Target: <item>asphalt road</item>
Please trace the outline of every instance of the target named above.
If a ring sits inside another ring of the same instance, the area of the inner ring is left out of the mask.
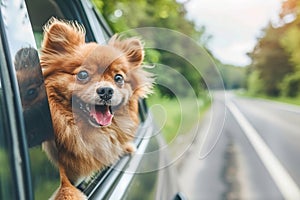
[[[252,99],[237,97],[228,92],[225,99],[223,93],[217,93],[214,97],[214,101],[210,110],[206,115],[200,126],[197,139],[181,161],[179,167],[179,182],[183,192],[190,200],[199,199],[292,199],[300,199],[300,107],[258,99]]]

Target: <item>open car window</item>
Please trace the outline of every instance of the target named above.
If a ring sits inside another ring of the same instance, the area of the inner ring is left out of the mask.
[[[28,167],[30,161],[30,167],[20,175],[24,180],[28,180],[28,188],[26,193],[31,194],[30,190],[33,190],[33,196],[37,199],[48,199],[59,185],[59,177],[57,172],[49,161],[42,149],[42,141],[53,139],[53,131],[52,122],[41,69],[39,61],[38,50],[37,50],[25,2],[22,0],[17,0],[13,1],[4,1],[2,4],[2,18],[4,22],[6,47],[5,51],[7,52],[6,58],[10,66],[6,67],[11,70],[10,79],[17,82],[13,97],[15,98],[15,108],[23,118],[16,122],[22,128],[16,131],[19,137],[17,144],[12,144],[13,148],[17,148],[21,155],[24,154],[24,159],[22,156],[22,163]],[[24,135],[26,138],[22,138],[22,133],[25,128]],[[19,179],[16,184],[23,183]],[[31,199],[29,196],[24,199]],[[14,199],[12,198],[4,198],[7,199]]]
[[[34,34],[35,41],[38,49],[40,49],[40,45],[42,41],[43,31],[43,27],[51,17],[55,17],[59,19],[75,20],[84,25],[86,30],[86,41],[95,41],[100,44],[105,44],[112,35],[111,31],[97,11],[90,2],[85,0],[81,1],[72,1],[66,0],[62,1],[58,0],[25,0]],[[85,193],[88,197],[97,199],[101,196],[106,195],[109,191],[117,182],[118,178],[126,167],[130,159],[130,156],[126,156],[113,166],[93,175],[94,176],[88,177],[78,184],[77,187]],[[147,126],[143,121],[145,120],[146,110],[145,102],[141,99],[139,108],[141,123],[135,142],[137,148],[141,144],[142,136],[147,130]],[[38,185],[35,184],[35,186],[47,184],[51,191],[53,192],[55,187],[58,188],[57,177],[57,173],[48,167],[47,172],[52,178],[48,177],[48,182],[43,184],[41,179],[37,180]],[[31,162],[33,163],[37,162],[34,159],[39,152],[32,150]],[[39,165],[44,165],[45,161],[41,159]],[[35,195],[40,199],[45,197],[38,194]],[[101,194],[99,194],[98,187],[101,187]],[[35,189],[38,190],[43,191],[40,187]],[[146,140],[144,146],[150,141]],[[40,173],[37,177],[41,177]],[[133,177],[127,180],[130,181]]]
[[[9,155],[12,153],[11,148],[11,140],[10,135],[7,134],[9,128],[8,124],[8,120],[6,115],[7,111],[5,103],[6,103],[3,84],[4,83],[1,83],[6,81],[2,78],[4,75],[2,70],[0,70],[0,164],[1,162],[0,171],[0,199],[16,199],[16,193],[14,185],[14,181],[12,170],[13,172],[12,162]],[[7,68],[7,65],[5,61],[4,49],[3,49],[1,33],[0,35],[0,68],[2,69]]]
[[[101,29],[101,26],[95,15],[91,14],[91,12],[86,12],[86,10],[92,11],[93,9],[92,5],[87,1],[83,4],[78,1],[66,0],[62,1],[56,0],[42,0],[44,1],[36,0],[25,0],[28,9],[29,17],[30,18],[36,42],[38,48],[40,48],[41,43],[43,35],[43,27],[48,21],[52,16],[58,19],[75,20],[84,25],[86,29],[86,41],[95,41],[101,44],[105,43],[111,35],[108,34],[109,29],[105,30]]]

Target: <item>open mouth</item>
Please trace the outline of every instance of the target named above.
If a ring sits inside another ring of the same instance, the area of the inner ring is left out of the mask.
[[[106,126],[110,125],[112,121],[113,115],[112,111],[111,106],[107,105],[94,105],[90,110],[90,117],[89,121],[94,125]]]
[[[73,97],[73,106],[80,109],[87,117],[90,124],[96,127],[107,126],[109,126],[112,122],[112,120],[114,116],[114,112],[120,108],[124,103],[124,97],[118,105],[112,105],[105,103],[100,105],[98,104],[91,104],[83,102],[80,98],[76,97]]]
[[[88,120],[90,123],[92,125],[97,127],[102,126],[107,126],[111,124],[113,116],[113,108],[111,105],[103,104],[104,105],[91,104],[85,103],[80,100],[77,97],[75,101],[76,103],[76,107],[80,107],[78,108],[89,117]]]

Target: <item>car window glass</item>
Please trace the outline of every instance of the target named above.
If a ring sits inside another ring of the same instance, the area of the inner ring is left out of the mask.
[[[44,1],[38,0],[25,0],[28,11],[29,16],[31,23],[32,29],[34,33],[34,37],[36,42],[37,48],[38,49],[40,49],[43,36],[43,25],[47,23],[47,22],[51,17],[55,17],[60,19],[65,17],[63,13],[57,4],[52,0],[42,0]]]
[[[12,172],[12,168],[10,160],[9,141],[7,133],[8,133],[7,128],[7,124],[5,116],[4,96],[2,85],[2,75],[0,70],[0,199],[16,199],[14,190]],[[3,50],[1,42],[1,36],[0,39],[0,69],[6,67],[4,60]]]
[[[26,131],[27,142],[29,150],[32,180],[35,199],[48,199],[59,185],[59,177],[57,171],[48,159],[42,149],[42,144],[44,141],[53,139],[53,130],[51,117],[40,64],[38,51],[36,50],[36,46],[26,6],[24,0],[17,0],[13,1],[7,0],[3,0],[1,10],[3,17],[5,30],[3,30],[5,33],[9,49],[8,48],[11,64],[15,70],[15,77],[18,83],[19,93],[13,95],[19,96],[21,100]],[[4,198],[8,200],[13,198]]]
[[[10,164],[8,146],[8,141],[6,137],[6,135],[3,108],[3,98],[2,100],[3,95],[3,91],[0,84],[0,135],[0,199],[15,199],[14,195],[12,181],[13,180],[12,175],[12,168]]]
[[[15,72],[18,82],[22,104],[28,143],[30,147],[40,144],[42,141],[53,138],[53,131],[52,126],[45,88],[43,84],[43,79],[39,62],[38,54],[35,48],[35,42],[27,12],[25,3],[21,0],[17,0],[13,2],[7,0],[2,3],[6,6],[2,6],[2,12],[5,25],[5,29],[7,41],[11,58],[10,59],[15,67]]]

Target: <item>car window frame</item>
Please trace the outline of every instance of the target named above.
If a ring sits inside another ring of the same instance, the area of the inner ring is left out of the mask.
[[[7,161],[6,165],[10,167],[10,169],[13,168],[14,164],[14,158],[13,160],[11,156],[12,154],[12,141],[11,134],[5,134],[6,133],[10,133],[9,120],[8,121],[7,101],[5,97],[6,96],[5,91],[7,91],[7,89],[5,89],[5,81],[6,83],[9,76],[6,70],[1,70],[6,68],[7,66],[5,57],[4,53],[4,49],[2,43],[2,33],[0,29],[0,125],[1,131],[0,129],[0,134],[4,134],[2,135],[0,137],[4,140],[0,142],[5,145],[3,147],[0,143],[0,148],[6,150],[0,153],[6,153],[7,158],[6,162]],[[8,185],[14,194],[18,193],[16,188],[15,188],[17,177],[16,179],[16,174],[13,169],[12,169],[8,175],[9,176],[11,177],[11,183],[12,184]],[[0,190],[2,190],[1,181],[0,179]],[[5,164],[1,164],[1,167],[5,166]],[[0,12],[0,18],[1,16],[1,10]],[[0,196],[1,197],[3,198],[3,196]],[[6,186],[7,188],[7,183]]]
[[[33,199],[33,194],[31,177],[29,159],[28,149],[25,131],[25,124],[22,111],[22,107],[20,94],[17,80],[13,62],[13,55],[11,55],[10,46],[8,42],[7,27],[7,23],[5,25],[3,12],[5,12],[6,7],[6,3],[3,1],[0,6],[0,27],[1,43],[3,50],[3,62],[5,62],[6,66],[1,65],[1,84],[3,91],[3,96],[5,107],[4,113],[7,119],[9,130],[6,134],[10,138],[11,142],[10,148],[12,164],[13,168],[14,185],[16,188],[16,195],[18,199]]]

